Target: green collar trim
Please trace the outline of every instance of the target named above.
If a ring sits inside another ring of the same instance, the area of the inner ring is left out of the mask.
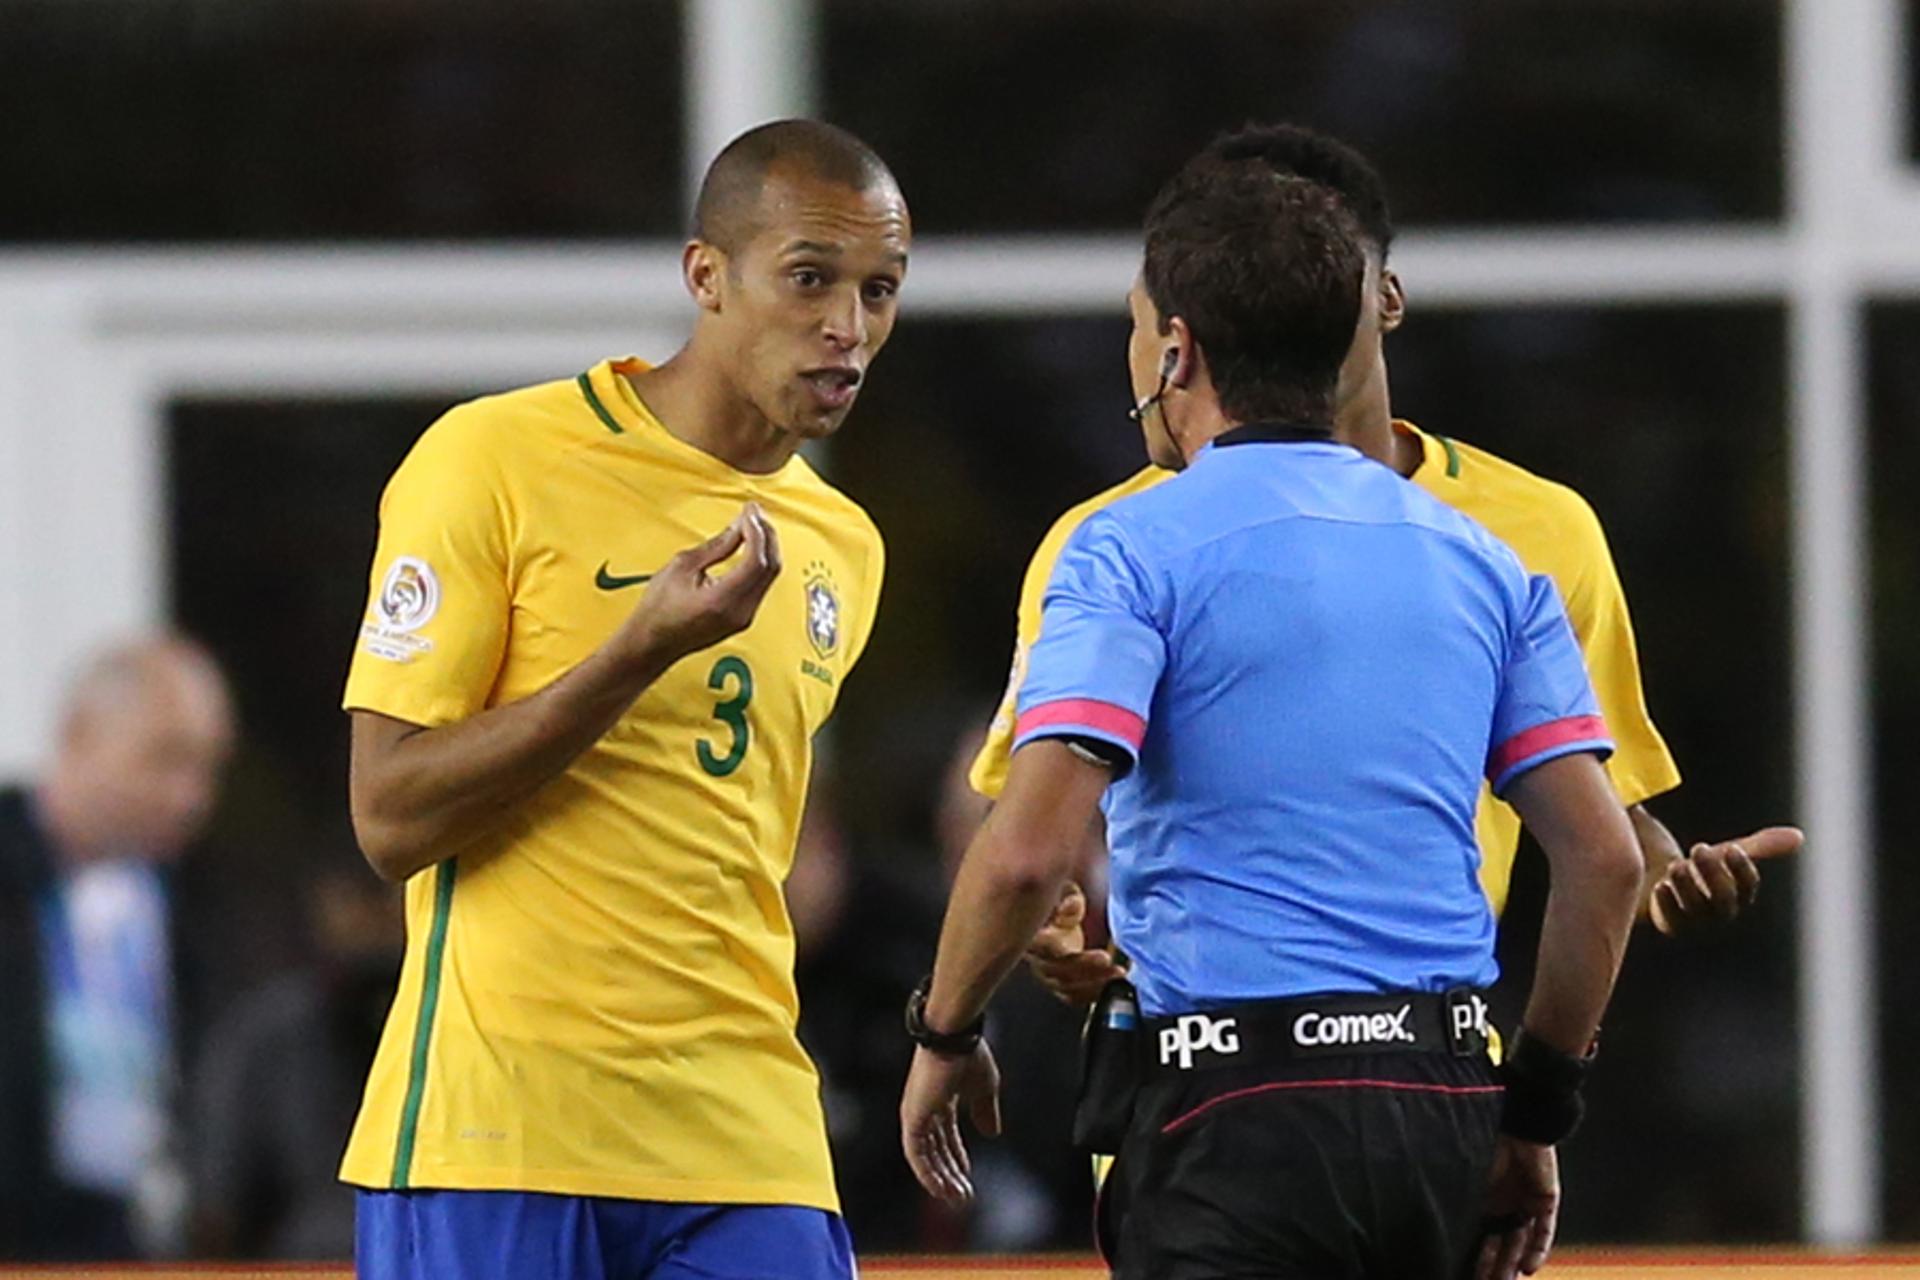
[[[578,385],[590,407],[605,427],[614,434],[624,434],[624,430],[613,417],[595,391],[590,381],[588,373],[582,372],[576,380]]]

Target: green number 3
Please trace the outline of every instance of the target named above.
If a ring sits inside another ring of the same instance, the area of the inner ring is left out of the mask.
[[[712,714],[731,731],[731,745],[724,756],[717,755],[707,739],[697,741],[696,752],[701,767],[712,777],[726,777],[735,771],[743,761],[750,742],[750,727],[745,714],[753,696],[753,677],[747,663],[737,656],[729,655],[718,660],[707,681],[709,689],[723,692],[733,685],[731,694],[716,705]]]

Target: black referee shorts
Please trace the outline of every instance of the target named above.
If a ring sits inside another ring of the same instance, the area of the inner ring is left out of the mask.
[[[1484,1198],[1500,1116],[1500,1092],[1486,1057],[1439,1053],[1341,1055],[1153,1075],[1143,1086],[1134,1117],[1096,1208],[1096,1235],[1117,1280],[1458,1280],[1480,1242]]]

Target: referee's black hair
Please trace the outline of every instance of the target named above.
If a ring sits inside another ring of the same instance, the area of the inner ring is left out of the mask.
[[[758,232],[760,195],[768,174],[777,165],[792,165],[802,172],[835,184],[863,191],[882,185],[897,186],[890,170],[873,149],[850,132],[822,121],[789,118],[750,129],[725,146],[706,170],[693,212],[691,235],[732,254]]]
[[[1356,335],[1365,267],[1364,230],[1335,190],[1264,167],[1226,163],[1204,152],[1175,175],[1156,197],[1147,215],[1142,283],[1165,332],[1172,317],[1183,318],[1198,344],[1222,409],[1236,422],[1330,423],[1340,369]]]
[[[1307,127],[1290,123],[1264,124],[1250,123],[1215,138],[1202,154],[1230,163],[1259,161],[1278,173],[1314,181],[1337,192],[1385,262],[1396,232],[1382,179],[1371,163],[1356,149],[1337,139]]]

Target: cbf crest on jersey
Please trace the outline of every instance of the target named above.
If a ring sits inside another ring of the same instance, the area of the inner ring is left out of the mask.
[[[841,601],[830,571],[824,563],[816,561],[808,565],[805,578],[806,625],[809,642],[818,656],[823,659],[830,658],[838,651],[841,635]]]

